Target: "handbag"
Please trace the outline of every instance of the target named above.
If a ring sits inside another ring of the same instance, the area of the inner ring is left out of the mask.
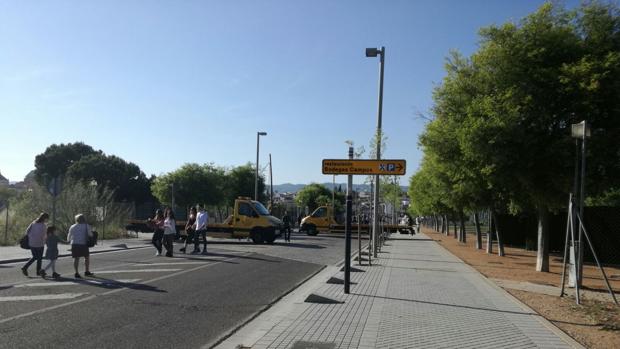
[[[26,249],[28,250],[30,249],[29,242],[28,234],[31,229],[32,225],[33,224],[30,224],[27,229],[24,235],[19,241],[20,246],[22,249]]]
[[[97,244],[98,236],[98,232],[96,231],[92,231],[92,236],[89,236],[88,239],[87,244],[89,248],[92,247],[93,247]]]
[[[29,250],[30,249],[28,235],[26,234],[20,239],[19,243],[21,248]]]

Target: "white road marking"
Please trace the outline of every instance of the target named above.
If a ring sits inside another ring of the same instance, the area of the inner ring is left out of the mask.
[[[181,269],[134,269],[132,270],[110,270],[96,271],[92,272],[96,275],[101,274],[107,274],[126,273],[130,273],[151,272],[173,272],[183,270]]]
[[[205,264],[205,262],[165,262],[161,263],[137,263],[130,266],[141,266],[145,267],[154,266],[176,265],[192,265]]]
[[[27,296],[10,296],[0,297],[0,302],[17,301],[25,301],[48,300],[52,300],[71,299],[79,297],[87,293],[64,293],[62,294],[39,295]]]
[[[76,300],[28,312],[13,316],[8,318],[0,319],[0,324],[27,317],[32,315],[39,314],[53,310],[88,301],[95,299],[101,296],[105,296],[117,293],[125,290],[128,288],[118,288],[120,289],[111,290],[98,295],[93,295]],[[214,266],[222,263],[228,260],[233,260],[239,257],[233,257],[220,261],[202,265],[175,273],[154,278],[143,282],[144,285],[149,284],[181,275]]]
[[[121,283],[131,283],[139,281],[141,279],[120,279],[118,280],[85,280],[79,281],[75,280],[48,282],[29,283],[16,285],[14,286],[15,288],[32,287],[38,287],[61,286],[72,286],[92,284],[105,285]]]

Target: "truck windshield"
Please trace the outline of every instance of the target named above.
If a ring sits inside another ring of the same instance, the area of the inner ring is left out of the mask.
[[[255,201],[253,201],[253,203],[257,212],[261,215],[270,215],[269,211],[259,202]]]

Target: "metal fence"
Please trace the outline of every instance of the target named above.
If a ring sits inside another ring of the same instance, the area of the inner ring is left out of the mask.
[[[586,207],[584,211],[584,219],[585,227],[591,238],[597,254],[603,264],[620,265],[620,207]],[[533,214],[523,214],[515,216],[506,214],[498,215],[498,225],[506,245],[536,250],[537,236],[537,217]],[[567,212],[561,211],[550,215],[549,226],[549,252],[563,253],[566,232]],[[592,255],[587,248],[584,257],[586,262],[594,262]]]

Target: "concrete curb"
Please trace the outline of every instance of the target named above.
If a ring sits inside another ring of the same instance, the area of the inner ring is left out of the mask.
[[[299,291],[308,284],[317,283],[317,284],[322,283],[327,280],[330,276],[337,275],[340,269],[345,263],[344,257],[341,261],[331,266],[322,265],[321,268],[294,286],[265,307],[241,322],[239,325],[218,339],[204,345],[200,348],[207,349],[222,347],[225,344],[230,344],[230,341],[235,339],[235,337],[242,331],[253,325],[254,321],[258,319],[269,311],[273,311],[276,306],[283,306],[285,300]],[[357,256],[358,251],[357,250],[351,254],[351,261]],[[362,250],[368,246],[367,244],[362,246]],[[305,290],[305,292],[311,292],[311,290]],[[247,333],[243,335],[247,338]],[[312,288],[315,288],[313,284]],[[257,330],[255,328],[251,330]],[[353,262],[351,266],[353,267]]]
[[[488,278],[472,266],[461,259],[440,244],[435,241],[434,242],[448,254],[459,260],[473,272],[481,276],[489,285],[505,295],[509,299],[515,303],[525,311],[530,312],[533,314],[537,314],[537,320],[543,325],[563,340],[566,344],[579,349],[586,349],[585,347],[565,332],[545,318],[542,315],[525,304]],[[429,236],[421,232],[420,235]]]
[[[90,251],[90,254],[97,254],[111,252],[129,250],[140,249],[149,247],[151,246],[137,246],[137,247],[115,248],[106,249],[104,250]],[[0,265],[4,264],[8,264],[28,261],[31,257],[28,257],[24,258],[20,258],[0,260]],[[58,258],[65,257],[69,257],[71,256],[70,252],[65,254],[59,254]]]

